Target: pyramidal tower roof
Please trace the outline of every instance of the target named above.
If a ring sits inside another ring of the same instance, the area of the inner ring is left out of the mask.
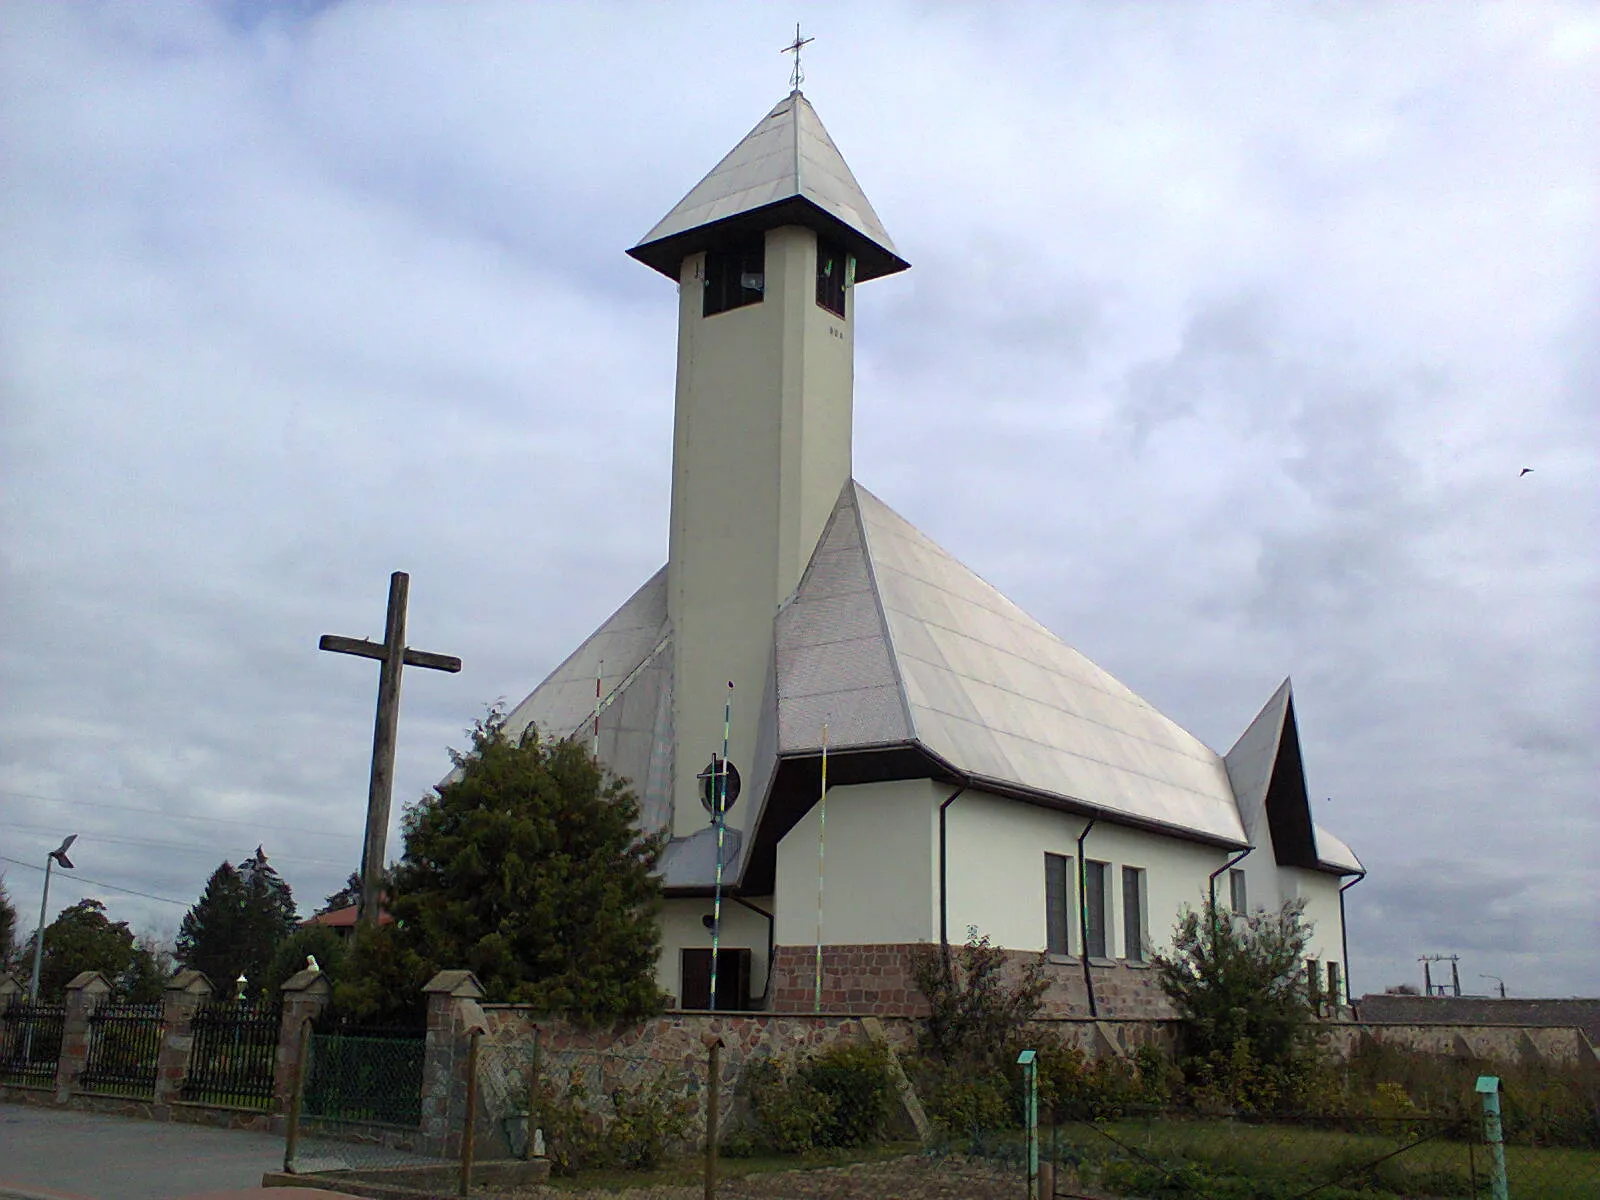
[[[785,224],[803,225],[843,242],[857,260],[857,281],[898,272],[908,267],[808,100],[797,89],[782,101],[628,253],[636,259],[677,280],[681,260],[731,233],[769,229]]]

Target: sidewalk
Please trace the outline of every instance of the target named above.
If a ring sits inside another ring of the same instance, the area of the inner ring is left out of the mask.
[[[196,1193],[258,1187],[264,1172],[282,1168],[283,1139],[272,1135],[0,1103],[0,1200],[18,1197],[48,1197],[52,1200],[171,1200]]]

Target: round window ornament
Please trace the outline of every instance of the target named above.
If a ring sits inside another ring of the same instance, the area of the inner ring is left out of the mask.
[[[714,755],[705,769],[697,775],[700,785],[700,798],[707,811],[715,817],[719,804],[724,815],[733,807],[741,792],[741,775],[735,764]]]

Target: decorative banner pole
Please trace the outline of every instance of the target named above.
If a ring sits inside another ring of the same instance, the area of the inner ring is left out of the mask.
[[[593,723],[593,755],[598,761],[600,744],[600,732],[599,723],[602,704],[602,693],[603,659],[598,661],[595,688],[595,705]]]
[[[819,840],[816,942],[814,977],[814,1012],[821,1013],[822,983],[822,965],[825,833],[825,810],[827,790],[827,765],[828,725],[824,723],[822,733],[821,766],[821,784],[819,804]]]
[[[729,764],[728,760],[731,729],[731,708],[735,684],[730,680],[727,684],[725,703],[724,735],[721,758],[712,780],[714,800],[714,823],[716,830],[716,851],[710,982],[710,1009],[717,1009],[717,999],[725,823],[728,795]]]

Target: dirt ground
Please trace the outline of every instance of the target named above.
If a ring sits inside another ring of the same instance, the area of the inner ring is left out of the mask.
[[[1019,1200],[1026,1195],[1026,1179],[1015,1170],[953,1158],[937,1159],[920,1154],[899,1159],[826,1168],[760,1173],[719,1182],[717,1200]],[[658,1186],[620,1190],[573,1190],[544,1187],[492,1193],[499,1200],[704,1200],[703,1184],[684,1186]],[[1086,1195],[1075,1190],[1070,1195]]]

